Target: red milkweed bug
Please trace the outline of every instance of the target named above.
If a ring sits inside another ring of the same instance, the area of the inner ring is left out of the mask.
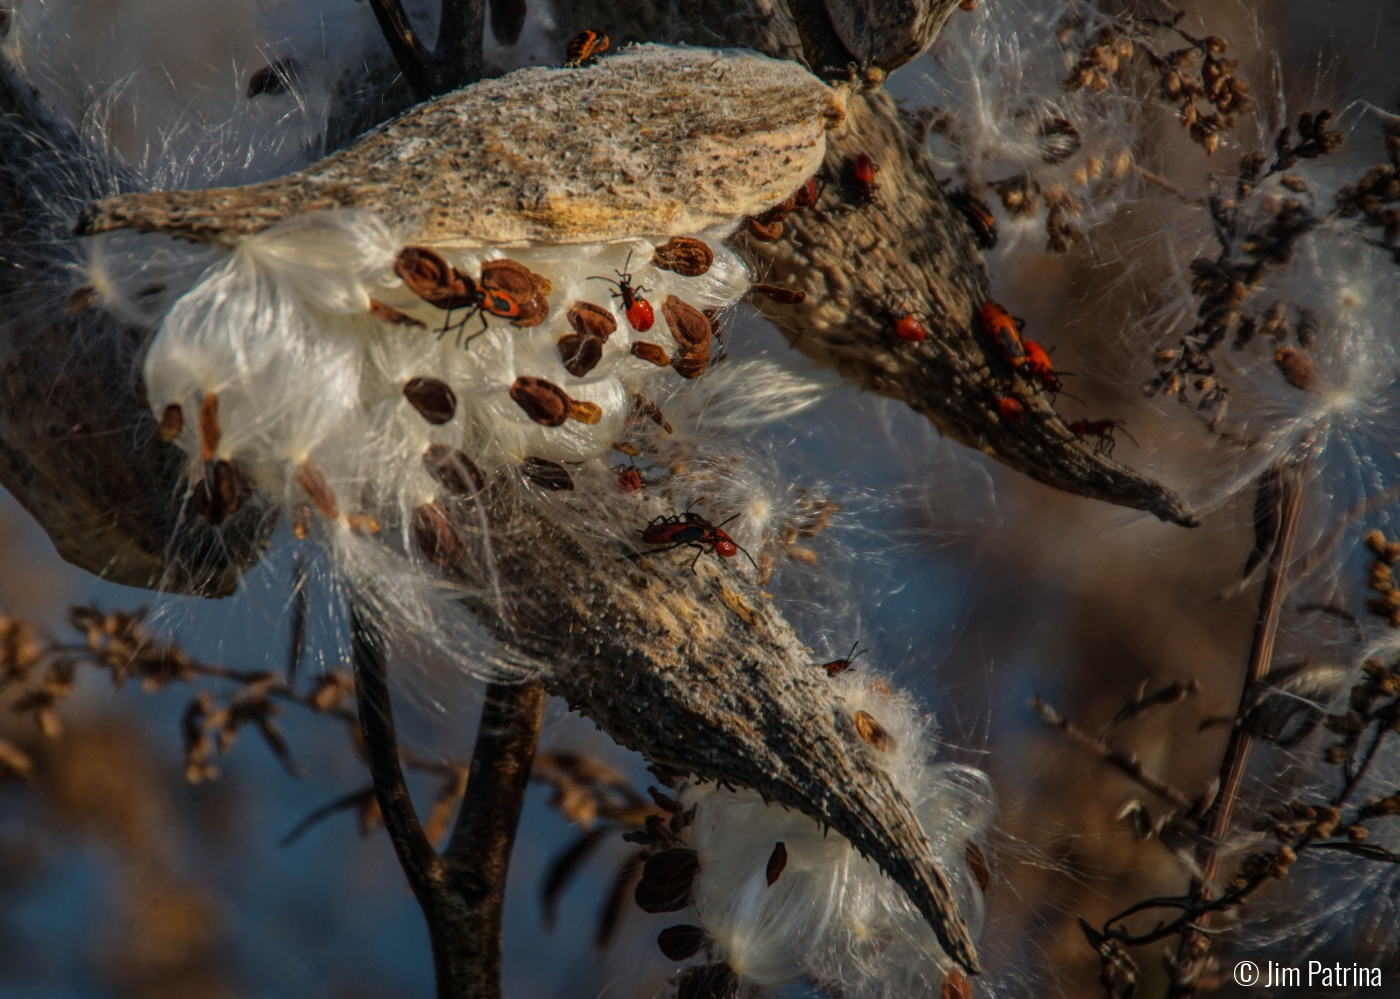
[[[851,176],[856,188],[859,203],[863,205],[873,204],[875,198],[875,193],[879,188],[874,179],[879,168],[871,156],[863,151],[855,156],[851,163]]]
[[[893,325],[893,331],[895,336],[903,341],[915,343],[923,341],[927,338],[928,332],[926,328],[918,319],[902,310],[885,309],[886,316]]]
[[[521,311],[520,303],[507,293],[482,287],[468,275],[452,266],[436,252],[423,247],[408,246],[401,250],[396,260],[395,271],[408,288],[431,305],[446,312],[444,326],[438,332],[439,339],[450,331],[456,331],[460,343],[462,330],[473,317],[480,314],[482,320],[482,330],[465,339],[471,340],[487,331],[486,313],[509,319],[519,318]],[[452,313],[461,308],[468,309],[467,315],[457,324],[451,322]]]
[[[1023,374],[1039,383],[1041,387],[1052,395],[1064,394],[1062,378],[1074,373],[1056,371],[1052,363],[1049,352],[1037,341],[1027,339],[1023,341],[1027,355],[1018,363],[1014,365]]]
[[[858,640],[852,646],[846,657],[828,662],[821,665],[829,677],[833,677],[850,668],[859,656],[866,654],[868,650],[856,651],[859,644]]]
[[[737,518],[737,513],[716,526],[701,515],[688,511],[684,515],[660,516],[653,520],[642,532],[642,541],[647,544],[661,546],[655,553],[660,553],[682,547],[695,548],[697,553],[690,563],[692,571],[699,558],[707,552],[707,547],[723,558],[731,558],[742,551],[757,571],[757,565],[750,554],[733,540],[723,529],[724,525]]]
[[[978,323],[985,334],[993,340],[1009,364],[1019,369],[1019,365],[1028,354],[1020,333],[1023,323],[1013,318],[1007,310],[996,302],[988,300],[979,307],[977,314]]]
[[[1108,457],[1112,455],[1116,444],[1115,432],[1121,430],[1135,446],[1140,446],[1136,440],[1126,429],[1124,421],[1113,419],[1091,420],[1082,418],[1068,423],[1068,428],[1081,440],[1091,436],[1098,438],[1093,447],[1094,453]]]
[[[1026,413],[1023,403],[1012,397],[993,392],[993,401],[998,415],[1001,419],[1010,424],[1019,424],[1025,421]]]
[[[610,41],[607,35],[591,29],[587,29],[572,38],[567,47],[564,68],[583,68],[597,61],[601,53],[609,47]]]
[[[638,332],[647,332],[654,325],[654,311],[652,306],[641,294],[649,289],[633,285],[630,270],[615,271],[619,280],[598,276],[590,277],[591,280],[601,280],[617,286],[613,296],[621,299],[628,322]],[[632,254],[630,251],[623,268],[629,268]]]
[[[819,197],[822,189],[815,174],[799,187],[792,197],[793,210],[800,210],[810,207],[815,204]]]

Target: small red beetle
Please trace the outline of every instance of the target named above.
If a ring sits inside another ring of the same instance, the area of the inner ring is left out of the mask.
[[[631,465],[620,468],[618,475],[618,485],[621,491],[628,494],[634,493],[640,490],[644,483],[640,470]]]
[[[1093,447],[1094,453],[1108,457],[1112,455],[1116,444],[1115,432],[1121,429],[1135,446],[1140,446],[1133,436],[1126,430],[1124,421],[1113,419],[1091,420],[1081,418],[1068,424],[1069,429],[1081,440],[1089,436],[1098,438]]]
[[[1007,310],[996,302],[989,300],[980,305],[977,315],[978,322],[985,334],[995,342],[1009,364],[1019,369],[1021,363],[1027,355],[1027,351],[1020,335],[1020,329],[1023,324],[1013,318]]]
[[[683,516],[661,516],[652,521],[642,533],[642,541],[647,544],[665,546],[655,550],[659,553],[681,547],[696,548],[697,554],[690,564],[692,569],[708,547],[724,558],[731,558],[742,550],[757,571],[757,566],[747,551],[740,546],[722,529],[724,525],[737,518],[738,513],[715,526],[701,515],[688,511]]]
[[[998,416],[1008,424],[1019,424],[1025,421],[1026,412],[1023,404],[1015,398],[993,392],[993,399]]]
[[[904,341],[917,343],[926,339],[928,334],[926,327],[916,318],[902,310],[886,309],[886,316],[893,325],[893,331],[896,337]]]
[[[799,210],[807,208],[815,204],[821,192],[816,175],[812,175],[794,194],[792,200],[794,210]]]
[[[651,329],[654,323],[654,311],[652,306],[641,294],[648,289],[633,286],[630,270],[614,271],[619,276],[617,281],[599,276],[588,278],[594,280],[601,280],[614,285],[617,289],[613,295],[622,299],[625,314],[630,325],[638,332],[646,332]],[[623,268],[630,268],[631,251]]]
[[[859,204],[866,205],[873,203],[878,186],[874,180],[879,167],[867,153],[861,152],[853,159],[851,167],[851,175],[857,190]]]
[[[1037,341],[1026,339],[1024,343],[1026,355],[1018,364],[1014,365],[1023,374],[1039,383],[1041,387],[1052,395],[1064,394],[1062,378],[1073,373],[1067,372],[1059,372],[1055,370],[1049,352]]]

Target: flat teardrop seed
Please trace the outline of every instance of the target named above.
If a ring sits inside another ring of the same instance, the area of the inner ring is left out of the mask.
[[[676,236],[656,249],[652,261],[653,266],[685,276],[699,276],[707,272],[712,266],[714,257],[712,250],[704,241],[694,237]]]
[[[547,380],[533,376],[519,376],[510,388],[510,396],[532,420],[548,427],[562,426],[568,420],[570,399],[565,391]]]
[[[412,517],[412,527],[420,549],[429,561],[441,567],[452,566],[465,555],[466,543],[459,531],[451,522],[444,508],[435,502],[420,505],[414,511]]]
[[[445,444],[437,443],[429,445],[423,456],[425,467],[433,479],[453,494],[469,498],[478,494],[486,485],[486,474],[465,452]]]
[[[589,373],[600,361],[603,353],[603,341],[596,336],[574,333],[559,338],[558,345],[563,365],[568,372],[577,377],[582,377]]]
[[[457,398],[454,391],[447,383],[435,378],[419,376],[408,380],[403,387],[405,397],[427,422],[433,425],[441,425],[447,423],[454,417],[457,404]]]
[[[590,335],[605,341],[617,328],[616,319],[610,310],[587,301],[576,301],[567,313],[567,319],[574,330],[581,335]]]
[[[553,491],[571,491],[574,487],[572,477],[562,464],[548,459],[528,455],[521,464],[521,472],[526,480],[542,488]]]

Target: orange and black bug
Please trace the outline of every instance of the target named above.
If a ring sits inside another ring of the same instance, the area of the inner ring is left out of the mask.
[[[886,316],[893,325],[893,332],[896,337],[904,341],[914,343],[921,342],[927,338],[928,332],[925,326],[917,319],[903,310],[891,309],[885,309]]]
[[[948,200],[962,215],[980,248],[984,250],[991,250],[997,245],[998,237],[994,215],[986,204],[962,188],[948,193]]]
[[[690,564],[692,569],[701,556],[711,549],[722,558],[731,558],[742,551],[757,571],[757,565],[747,551],[739,545],[722,529],[724,525],[737,518],[737,513],[716,526],[701,515],[688,511],[684,515],[660,516],[653,520],[642,532],[642,541],[649,545],[664,546],[656,549],[656,554],[682,547],[694,548],[698,552]]]
[[[872,204],[875,199],[875,192],[879,189],[875,179],[879,167],[869,154],[863,152],[856,155],[851,162],[850,174],[856,190],[858,203],[864,205]]]
[[[1062,378],[1073,373],[1057,371],[1054,367],[1049,352],[1037,341],[1027,339],[1023,341],[1026,356],[1013,364],[1019,371],[1039,384],[1041,388],[1053,395],[1064,394]]]
[[[644,480],[640,469],[632,465],[627,465],[619,469],[618,476],[618,485],[620,490],[625,493],[630,494],[638,492],[644,486]]]
[[[465,340],[469,341],[487,331],[486,313],[509,319],[519,318],[521,310],[520,303],[512,296],[500,291],[483,288],[469,276],[451,265],[435,251],[423,247],[409,246],[400,251],[395,264],[395,272],[408,288],[429,304],[447,313],[438,338],[455,331],[460,344],[462,331],[473,316],[481,315],[482,329]],[[467,314],[458,324],[451,323],[452,313],[465,307]]]
[[[865,654],[868,650],[857,651],[858,641],[852,645],[846,657],[828,662],[820,665],[831,678],[838,675],[851,667],[856,659]]]
[[[792,206],[794,210],[800,210],[813,206],[820,196],[822,188],[818,181],[817,176],[814,175],[804,182],[792,196]]]
[[[978,324],[986,335],[993,340],[1009,364],[1018,369],[1028,354],[1020,333],[1023,323],[1019,320],[1014,319],[1006,309],[994,301],[988,300],[979,307],[977,315]]]
[[[1113,419],[1091,420],[1081,418],[1068,424],[1069,429],[1081,440],[1090,437],[1098,438],[1093,447],[1094,453],[1108,457],[1112,455],[1116,444],[1115,432],[1121,430],[1135,446],[1140,446],[1133,436],[1126,430],[1124,421]]]
[[[610,40],[606,34],[589,29],[581,32],[572,39],[567,46],[564,68],[583,68],[596,62],[602,52],[609,48]]]
[[[602,280],[617,287],[612,296],[621,298],[628,323],[638,332],[647,332],[654,325],[654,311],[652,306],[641,294],[649,289],[633,285],[630,270],[616,271],[619,281],[599,276],[590,277],[591,280]],[[623,268],[629,268],[632,254],[630,251]]]

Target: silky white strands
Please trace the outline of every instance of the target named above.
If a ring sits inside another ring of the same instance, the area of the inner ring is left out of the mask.
[[[715,965],[726,966],[742,984],[768,988],[805,978],[836,994],[858,997],[936,995],[951,965],[928,925],[895,884],[844,839],[801,814],[763,800],[756,792],[687,783],[678,791],[683,829],[670,854],[658,855],[660,868],[683,869],[685,864],[666,861],[678,851],[693,850],[695,867],[689,899],[699,931],[688,938],[701,943],[712,963],[682,973],[680,993],[685,996],[690,980],[715,975]],[[987,776],[971,767],[933,763],[933,722],[918,715],[907,695],[892,692],[881,680],[847,674],[835,678],[887,773],[915,808],[942,870],[950,877],[958,904],[975,940],[984,924],[985,856],[975,841],[985,833],[995,811],[994,798]],[[662,933],[662,949],[677,958],[676,943],[687,939],[683,925]],[[654,867],[644,874],[639,898],[651,891]]]

